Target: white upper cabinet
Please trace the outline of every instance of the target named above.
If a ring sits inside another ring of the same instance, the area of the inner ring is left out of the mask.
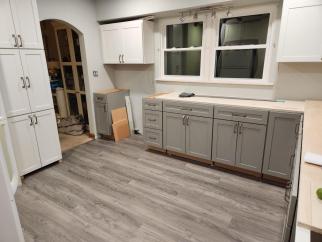
[[[40,27],[40,25],[36,0],[0,0],[0,48],[15,48],[38,49],[43,49],[43,45]]]
[[[149,21],[141,20],[134,20],[125,22],[102,25],[101,28],[101,33],[103,54],[104,64],[148,64],[154,62],[154,50],[153,23]]]
[[[21,59],[24,72],[25,79],[31,110],[32,112],[36,112],[48,109],[53,108],[53,102],[50,88],[50,84],[49,79],[44,51],[40,50],[21,50]]]
[[[11,13],[10,1],[8,0],[0,0],[0,48],[13,48],[18,47],[18,40],[16,36],[15,25],[14,27],[12,12]]]
[[[27,92],[27,88],[24,75],[20,58],[19,49],[0,49],[0,88],[2,96],[3,101],[6,111],[8,117],[20,115],[30,112],[30,108],[28,96]]]
[[[283,7],[279,44],[278,59],[279,62],[322,62],[322,26],[321,28],[322,20],[322,0],[285,0]]]

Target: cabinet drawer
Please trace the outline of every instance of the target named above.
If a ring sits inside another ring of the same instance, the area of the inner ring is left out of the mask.
[[[268,115],[268,111],[261,110],[257,109],[250,109],[240,108],[225,106],[215,106],[214,111],[214,118],[219,119],[230,120],[235,121],[239,121],[251,123],[263,124],[267,124]]]
[[[161,148],[163,147],[162,143],[162,131],[160,130],[151,129],[147,128],[144,128],[144,139],[147,145],[150,145],[156,147]]]
[[[143,113],[144,121],[144,127],[147,128],[157,129],[162,130],[162,112],[158,111],[144,110],[144,115]]]
[[[206,117],[213,117],[213,105],[209,104],[202,104],[187,102],[168,101],[164,101],[163,104],[163,110],[166,112],[184,114],[195,116]]]
[[[143,110],[149,110],[162,111],[162,100],[158,99],[146,98],[144,99],[143,100]]]

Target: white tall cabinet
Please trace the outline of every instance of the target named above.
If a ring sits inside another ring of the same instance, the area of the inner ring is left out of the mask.
[[[322,0],[285,0],[283,6],[279,44],[278,57],[278,62],[322,62],[322,26],[321,28],[322,20]]]
[[[23,48],[38,49],[42,49],[43,47],[41,32],[39,23],[39,19],[37,6],[35,0],[0,0],[0,48]]]
[[[0,90],[3,101],[3,109],[0,105],[0,115],[7,116],[8,120],[7,122],[11,135],[12,143],[11,147],[13,151],[17,164],[19,175],[24,175],[49,164],[62,159],[55,114],[54,112],[46,61],[42,41],[36,0],[0,0],[0,77]]]

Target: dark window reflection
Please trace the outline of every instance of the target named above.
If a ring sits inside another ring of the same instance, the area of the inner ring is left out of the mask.
[[[71,60],[69,49],[68,38],[67,34],[67,30],[65,29],[60,29],[62,30],[57,30],[57,34],[59,45],[59,46],[61,57],[62,62],[70,62]]]
[[[75,58],[76,62],[81,62],[81,55],[80,44],[78,35],[73,29],[72,31],[73,44],[74,46]]]
[[[75,85],[74,81],[73,70],[72,66],[63,66],[64,75],[65,79],[66,89],[71,90],[75,90]]]
[[[76,94],[70,93],[68,93],[68,99],[70,111],[71,116],[72,115],[77,115],[79,114],[78,107],[77,97]]]
[[[202,46],[203,23],[204,22],[195,22],[193,23],[178,24],[172,25],[167,25],[166,30],[167,48],[174,48],[172,47],[179,48],[198,47]]]
[[[218,50],[216,53],[216,64],[215,77],[232,78],[251,78],[260,79],[263,77],[263,73],[265,54],[265,49],[248,49],[244,50]]]
[[[220,22],[220,31],[219,46],[243,45],[260,44],[266,44],[267,35],[269,20],[269,14],[262,14],[260,15],[255,15],[239,17],[230,18],[222,19]]]
[[[201,51],[197,50],[199,51],[186,51],[178,52],[180,51],[172,52],[165,52],[164,61],[165,59],[165,75],[180,75],[199,76],[200,74]]]
[[[77,70],[79,82],[79,87],[81,91],[85,91],[85,86],[84,79],[83,70],[82,66],[77,66]]]

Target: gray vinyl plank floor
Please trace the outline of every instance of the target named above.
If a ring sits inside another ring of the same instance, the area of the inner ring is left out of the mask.
[[[78,242],[82,241],[91,242],[109,241],[114,242],[154,242],[159,241],[166,242],[197,241],[231,242],[235,241],[252,242],[277,242],[281,240],[283,220],[285,215],[284,189],[247,178],[205,167],[161,154],[146,151],[141,136],[136,136],[116,144],[112,141],[100,140],[91,141],[65,153],[62,162],[43,169],[26,177],[16,194],[16,201],[26,241],[53,242]]]

